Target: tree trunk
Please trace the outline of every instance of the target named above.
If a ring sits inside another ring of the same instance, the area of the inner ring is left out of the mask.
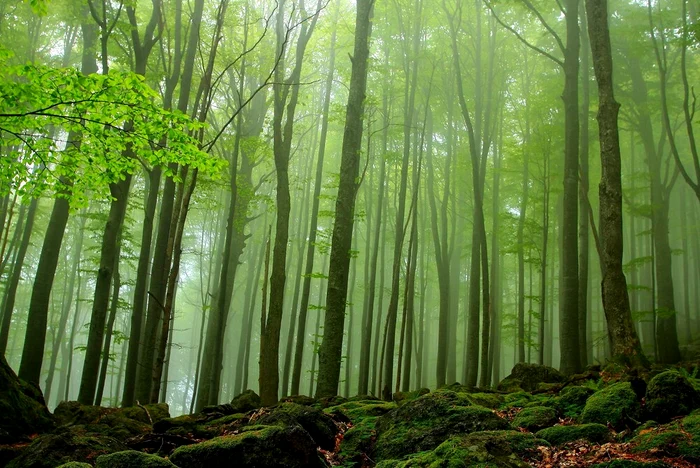
[[[371,33],[371,19],[374,0],[358,0],[357,5],[355,39],[350,84],[341,154],[340,181],[336,203],[326,298],[326,311],[324,323],[324,334],[319,350],[319,374],[316,398],[337,395],[341,360],[343,334],[348,285],[348,276],[350,266],[355,203],[358,187],[357,179],[359,174],[360,153],[362,142],[364,105],[367,79],[367,65],[369,54],[369,44]]]
[[[649,366],[644,356],[632,321],[625,277],[622,268],[623,243],[621,165],[618,126],[617,122],[619,107],[613,96],[613,71],[612,56],[608,26],[607,0],[586,0],[586,7],[589,20],[588,27],[595,73],[598,84],[599,106],[597,118],[599,126],[599,136],[601,151],[601,182],[599,187],[601,258],[603,273],[602,288],[603,304],[612,342],[612,354],[633,366]]]

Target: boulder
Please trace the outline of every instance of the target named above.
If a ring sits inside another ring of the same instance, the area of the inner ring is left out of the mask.
[[[255,424],[264,425],[276,425],[289,426],[298,425],[305,429],[316,443],[316,445],[326,450],[333,450],[335,446],[335,437],[337,429],[332,419],[322,411],[317,409],[292,403],[282,403],[271,409],[269,413],[263,415],[255,421]]]
[[[152,428],[149,423],[148,416],[143,408],[107,408],[99,406],[85,405],[74,401],[70,402],[61,402],[55,410],[54,415],[61,425],[78,427],[87,431],[110,436],[122,441],[132,437],[150,432]],[[159,405],[149,405],[155,414],[162,415],[162,408],[157,408]],[[160,405],[165,407],[165,414],[167,414],[167,405]]]
[[[508,429],[508,423],[486,408],[472,405],[464,394],[447,391],[437,391],[407,402],[379,419],[378,435],[374,453],[375,459],[382,460],[396,459],[407,454],[434,449],[451,436],[482,431]]]
[[[531,431],[536,431],[551,426],[557,422],[557,417],[556,412],[553,408],[541,406],[525,408],[516,415],[511,424],[515,429],[522,428]]]
[[[433,450],[412,455],[402,460],[386,460],[378,464],[376,468],[461,467],[483,467],[524,468],[531,465],[522,460],[525,456],[536,453],[537,446],[548,445],[546,441],[535,438],[532,434],[522,433],[515,431],[486,431],[471,434],[455,436],[449,438]]]
[[[665,422],[676,416],[686,415],[696,408],[700,406],[700,393],[695,389],[690,380],[679,372],[674,370],[670,370],[661,373],[652,378],[647,386],[646,399],[646,408],[651,418],[659,422]]]
[[[325,468],[325,462],[318,456],[316,444],[307,431],[297,425],[285,427],[275,426],[257,426],[238,434],[219,437],[197,444],[181,447],[175,450],[169,460],[179,467],[196,468],[203,468],[233,466],[244,468]]]
[[[231,401],[230,405],[234,413],[244,413],[261,407],[262,403],[261,398],[252,390],[248,389],[243,392],[237,396]]]
[[[589,397],[593,395],[596,391],[591,388],[583,386],[572,386],[564,388],[552,401],[551,404],[559,413],[562,417],[578,419],[583,411]]]
[[[582,423],[589,423],[610,424],[616,429],[621,429],[630,424],[635,424],[640,417],[641,411],[641,406],[636,394],[632,388],[630,382],[619,382],[603,389],[588,398],[581,417]]]
[[[498,390],[509,391],[516,391],[519,389],[529,392],[535,391],[540,383],[562,383],[567,379],[564,375],[554,368],[542,365],[523,363],[517,363],[514,367],[509,375],[498,384]]]
[[[86,432],[79,427],[72,427],[59,433],[42,435],[38,437],[16,458],[7,467],[11,468],[53,468],[59,465],[72,461],[88,463],[93,463],[98,456],[111,453],[127,450],[126,445],[114,438],[104,435]]]
[[[176,468],[176,465],[169,461],[156,455],[149,454],[133,450],[129,450],[100,456],[96,460],[95,468]]]
[[[601,443],[610,440],[610,433],[608,429],[605,425],[592,423],[593,424],[569,425],[561,425],[543,429],[536,433],[536,437],[540,438],[545,440],[553,445],[558,445],[582,439],[592,443]]]

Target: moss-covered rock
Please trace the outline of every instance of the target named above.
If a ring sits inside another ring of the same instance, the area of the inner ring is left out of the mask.
[[[348,467],[355,466],[367,466],[376,441],[377,417],[370,416],[362,419],[357,422],[344,434],[339,447],[339,454],[344,466]]]
[[[541,406],[547,406],[551,400],[550,397],[543,395],[536,395],[523,391],[519,391],[510,393],[503,396],[503,402],[500,409],[519,408]]]
[[[142,452],[131,450],[119,452],[98,457],[96,461],[95,468],[176,468],[176,466],[170,461],[155,455],[149,454]]]
[[[671,370],[661,373],[652,378],[648,385],[646,395],[646,408],[650,416],[655,420],[661,422],[665,422],[676,416],[685,415],[689,414],[692,410],[700,406],[700,393],[694,387],[688,378],[675,370]]]
[[[89,463],[79,462],[69,462],[56,467],[59,468],[94,468]]]
[[[244,413],[261,407],[262,403],[261,399],[257,393],[252,390],[248,389],[232,399],[230,405],[232,409],[233,413]]]
[[[511,425],[515,428],[522,428],[531,431],[536,431],[551,426],[557,422],[557,418],[556,411],[552,408],[542,406],[526,408],[519,412],[512,422]]]
[[[560,383],[565,381],[566,377],[554,368],[542,365],[523,363],[517,363],[509,375],[499,383],[497,389],[505,391],[513,391],[519,388],[526,391],[530,392],[537,389],[539,383]]]
[[[597,392],[588,399],[581,417],[582,423],[591,423],[610,424],[616,429],[621,429],[628,425],[632,424],[640,418],[641,406],[634,391],[631,386],[630,382],[621,382],[612,385],[604,389]]]
[[[78,428],[71,428],[56,434],[48,434],[39,436],[16,458],[7,466],[11,468],[52,468],[71,461],[93,463],[98,456],[110,453],[127,450],[126,446],[115,438],[98,434],[84,432]]]
[[[155,422],[170,418],[167,404],[155,404],[142,407],[118,408],[108,408],[99,406],[83,405],[74,401],[70,402],[61,402],[55,410],[55,416],[60,424],[83,427],[86,431],[104,434],[122,440],[146,433],[151,431],[150,418]]]
[[[292,403],[281,403],[256,420],[255,423],[261,425],[281,425],[283,426],[298,425],[304,428],[318,445],[323,449],[330,450],[334,449],[337,429],[332,419],[321,410]]]
[[[563,389],[558,396],[551,400],[551,404],[559,413],[563,417],[576,419],[580,417],[585,407],[587,399],[596,392],[591,388],[583,386],[571,386]]]
[[[220,419],[216,417],[212,418],[204,414],[195,414],[193,415],[183,415],[178,417],[163,419],[154,424],[153,431],[157,433],[166,433],[181,436],[193,436],[197,438],[206,438],[216,436],[216,432],[207,427],[207,422]],[[216,416],[225,417],[217,413]]]
[[[4,356],[0,355],[0,439],[0,443],[10,443],[20,440],[25,436],[49,430],[54,427],[54,420],[47,408],[40,390],[36,386],[20,380],[5,360]]]
[[[540,438],[545,440],[553,445],[558,445],[581,439],[594,443],[601,443],[610,439],[610,433],[607,427],[601,424],[593,423],[588,424],[574,425],[561,425],[543,429],[536,433],[536,437]]]
[[[632,451],[639,452],[649,452],[664,454],[674,457],[680,456],[693,463],[700,464],[700,414],[694,414],[684,418],[662,426],[648,428],[639,432],[631,441],[634,447]]]
[[[395,403],[391,402],[386,402],[379,400],[370,400],[368,401],[349,401],[342,404],[325,409],[324,412],[330,415],[336,415],[340,413],[347,417],[351,423],[356,424],[365,418],[381,416],[388,413],[397,407]]]
[[[482,406],[491,409],[496,409],[500,407],[504,402],[504,398],[501,394],[495,393],[471,393],[467,394],[467,398],[472,404]]]
[[[527,463],[522,460],[523,456],[534,453],[538,445],[547,445],[545,441],[536,439],[532,434],[527,434],[514,431],[486,431],[471,434],[451,437],[445,441],[432,451],[421,452],[410,456],[402,460],[387,460],[378,464],[377,468],[419,468],[447,467],[451,468],[464,467],[495,467],[512,468],[529,467]]]
[[[197,444],[180,447],[173,452],[170,459],[176,466],[191,468],[207,468],[221,466],[260,467],[271,468],[323,468],[325,464],[319,457],[316,444],[309,434],[301,427],[297,425],[285,427],[277,426],[261,427],[238,434],[219,437]]]
[[[438,391],[408,402],[380,418],[378,435],[374,453],[377,460],[397,459],[407,454],[433,449],[453,435],[483,431],[508,429],[508,423],[486,408],[472,405],[463,394],[446,391]]]

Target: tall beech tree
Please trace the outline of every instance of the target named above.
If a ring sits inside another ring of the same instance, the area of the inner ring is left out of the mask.
[[[352,67],[341,158],[340,184],[338,190],[329,267],[323,340],[319,349],[319,376],[315,394],[317,398],[336,395],[338,390],[349,274],[356,198],[359,185],[358,181],[362,143],[364,107],[374,0],[358,0],[356,16],[354,50],[352,58]]]

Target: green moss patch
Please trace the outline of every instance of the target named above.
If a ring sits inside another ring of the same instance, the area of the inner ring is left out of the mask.
[[[551,426],[557,422],[557,417],[556,412],[553,408],[541,406],[526,408],[519,412],[512,422],[511,425],[515,428],[522,428],[531,431],[536,431]]]
[[[541,430],[536,433],[536,437],[540,438],[545,440],[553,445],[558,445],[582,439],[594,443],[601,443],[610,440],[610,433],[607,427],[601,424],[591,423],[592,424],[566,425],[555,426]]]
[[[154,455],[132,450],[118,452],[98,457],[96,463],[95,468],[177,468],[174,464],[168,460]]]
[[[639,419],[641,411],[641,407],[636,394],[633,390],[630,382],[621,382],[612,385],[594,394],[587,401],[581,419],[582,423],[591,423],[610,424],[616,429],[621,429]]]
[[[700,392],[698,392],[688,378],[675,370],[670,370],[661,373],[652,378],[648,384],[646,396],[646,408],[651,418],[660,422],[665,422],[676,416],[688,414],[700,405]]]
[[[219,466],[255,466],[273,468],[323,468],[325,464],[319,457],[316,444],[309,434],[302,427],[295,425],[288,427],[272,426],[244,432],[240,434],[219,437],[197,444],[180,447],[173,452],[170,459],[176,466],[192,468],[207,468]]]
[[[328,450],[333,450],[335,446],[335,437],[337,430],[336,426],[333,420],[321,410],[292,403],[281,403],[259,418],[254,423],[264,425],[278,425],[287,426],[298,425],[305,429],[319,447]]]

